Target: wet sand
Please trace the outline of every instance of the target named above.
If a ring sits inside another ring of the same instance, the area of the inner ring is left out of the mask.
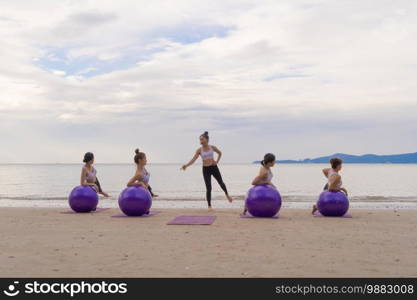
[[[2,277],[417,277],[417,210],[351,210],[352,218],[313,218],[306,209],[281,209],[280,219],[239,219],[240,210],[224,209],[208,212],[203,209],[166,209],[156,216],[145,218],[110,218],[120,212],[116,208],[94,214],[60,214],[63,209],[51,208],[0,208],[0,219],[2,235],[0,242],[0,273]],[[177,215],[217,215],[216,221],[211,226],[169,226],[165,224]]]

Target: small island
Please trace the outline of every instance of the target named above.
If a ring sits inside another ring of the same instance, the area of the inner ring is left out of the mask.
[[[308,158],[300,160],[277,160],[278,163],[291,164],[296,164],[319,163],[328,163],[331,157],[338,157],[342,159],[344,163],[348,163],[367,164],[379,164],[383,163],[392,164],[417,164],[417,152],[415,153],[396,154],[390,155],[379,155],[373,154],[357,155],[353,155],[340,153],[336,153],[332,155],[315,158],[312,159]],[[260,163],[260,161],[254,161],[255,164]]]

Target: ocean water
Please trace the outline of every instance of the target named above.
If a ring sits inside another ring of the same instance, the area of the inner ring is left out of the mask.
[[[41,206],[62,207],[67,206],[67,197],[72,188],[79,184],[81,164],[0,164],[0,206]],[[341,173],[344,185],[348,190],[352,207],[377,208],[417,208],[417,165],[385,164],[345,164]],[[195,165],[189,168],[185,172],[180,170],[180,164],[151,164],[146,167],[151,174],[150,183],[155,193],[160,196],[154,200],[154,207],[206,207],[205,198],[205,188],[202,176],[201,165]],[[274,176],[273,181],[283,197],[283,207],[308,207],[315,202],[326,181],[320,170],[328,165],[320,164],[278,164],[273,169]],[[213,178],[213,207],[241,207],[251,181],[258,173],[259,165],[251,164],[220,164],[219,166],[230,194],[237,200],[231,206],[225,199],[221,190]],[[117,207],[117,198],[121,190],[125,187],[128,180],[134,173],[136,167],[132,164],[96,164],[97,174],[103,188],[112,197],[101,200],[101,206]]]

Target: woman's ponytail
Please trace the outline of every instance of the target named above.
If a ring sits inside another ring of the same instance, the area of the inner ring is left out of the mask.
[[[134,161],[137,165],[139,161],[140,160],[141,160],[145,157],[145,153],[139,151],[139,148],[138,148],[133,152],[135,152]]]

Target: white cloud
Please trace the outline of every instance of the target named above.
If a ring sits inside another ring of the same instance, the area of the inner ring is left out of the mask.
[[[61,70],[51,70],[51,72],[55,75],[61,76],[65,76],[66,74],[66,72]]]
[[[118,139],[120,147],[145,144],[159,161],[174,161],[185,159],[188,147],[195,146],[191,138],[207,128],[214,130],[223,146],[237,152],[229,161],[249,161],[265,152],[277,149],[284,158],[295,158],[333,152],[397,152],[416,151],[416,125],[410,123],[417,111],[415,78],[417,74],[417,4],[413,1],[379,1],[376,7],[374,1],[305,1],[152,1],[73,1],[69,2],[41,1],[35,5],[30,1],[3,2],[0,17],[0,115],[11,126],[16,123],[16,134],[22,138],[13,142],[14,160],[19,162],[20,146],[32,143],[24,139],[25,128],[43,119],[46,123],[38,134],[51,145],[50,152],[32,160],[55,159],[52,149],[65,147],[66,142],[53,134],[56,130],[66,135],[79,134],[72,126],[94,126],[95,130],[106,129],[106,139],[91,135],[89,142],[103,146]],[[74,160],[81,148],[67,149],[65,161]],[[139,132],[134,141],[119,141],[131,130]],[[112,156],[110,148],[104,148],[104,155],[115,162],[119,155]],[[169,153],[163,149],[166,142],[179,145]],[[246,145],[249,134],[258,142]],[[47,61],[41,69],[40,61]],[[336,139],[339,143],[327,142]]]
[[[93,67],[89,67],[84,69],[83,69],[77,73],[77,74],[81,75],[89,73],[97,70],[97,68]]]

